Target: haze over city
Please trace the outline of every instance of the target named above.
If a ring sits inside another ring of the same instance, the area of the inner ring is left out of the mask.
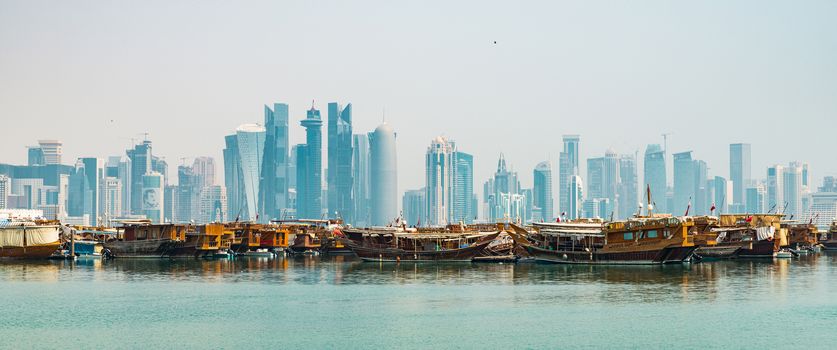
[[[695,158],[707,161],[710,175],[728,176],[728,143],[752,143],[753,177],[764,178],[766,166],[797,160],[809,162],[815,186],[837,171],[832,161],[837,110],[837,37],[830,16],[837,8],[834,2],[737,2],[720,9],[712,2],[642,3],[598,2],[430,2],[399,4],[382,1],[341,3],[283,2],[152,2],[76,3],[41,1],[4,1],[0,3],[0,116],[9,130],[0,141],[4,163],[24,164],[25,148],[40,139],[62,139],[66,158],[119,155],[147,131],[157,154],[176,166],[180,159],[206,155],[222,160],[223,138],[241,124],[263,121],[263,105],[281,101],[290,105],[290,144],[305,142],[300,121],[313,101],[323,111],[328,102],[352,103],[355,132],[369,132],[384,119],[398,132],[398,193],[424,185],[424,154],[431,140],[442,134],[456,141],[460,149],[474,155],[475,192],[494,171],[501,151],[524,185],[531,186],[531,169],[540,161],[551,160],[556,173],[561,134],[581,134],[581,158],[602,156],[609,147],[622,154],[642,154],[648,143],[662,143],[661,133],[669,133],[669,152],[693,150]]]

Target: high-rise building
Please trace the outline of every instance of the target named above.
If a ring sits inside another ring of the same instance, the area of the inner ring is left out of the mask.
[[[196,157],[193,162],[192,169],[195,175],[199,180],[199,187],[203,188],[204,187],[215,185],[216,178],[215,174],[216,172],[216,168],[214,158],[205,156],[203,157]]]
[[[533,171],[534,184],[532,194],[533,212],[537,212],[536,216],[545,221],[550,222],[554,220],[554,216],[553,207],[554,203],[553,199],[552,174],[551,162],[545,161],[536,165]]]
[[[747,188],[746,193],[746,207],[745,211],[748,213],[764,213],[767,211],[766,206],[766,190],[764,184],[758,184],[754,187]]]
[[[304,219],[319,219],[323,213],[322,196],[322,140],[321,129],[322,123],[320,111],[313,107],[307,111],[307,118],[301,121],[301,125],[306,128],[306,144],[297,146],[296,170],[297,174],[296,184],[297,202],[297,217]]]
[[[568,190],[571,177],[579,174],[579,149],[580,137],[577,135],[563,135],[563,150],[560,154],[559,165],[559,209],[566,213],[570,207],[571,196]]]
[[[39,146],[43,160],[43,165],[56,165],[61,164],[62,160],[63,151],[62,142],[57,140],[39,140]]]
[[[328,209],[329,215],[336,215],[347,220],[353,216],[353,204],[352,197],[353,177],[352,164],[353,160],[352,107],[351,102],[343,108],[339,103],[328,103],[328,166],[327,170],[328,198]]]
[[[568,197],[569,201],[566,213],[566,218],[571,220],[581,218],[583,214],[583,182],[580,176],[576,175],[570,177],[567,190]]]
[[[519,215],[528,214],[522,209],[518,210],[518,206],[510,201],[519,201],[524,204],[525,199],[521,194],[521,186],[516,172],[509,169],[503,154],[500,154],[497,169],[488,187],[490,186],[490,191],[487,197],[488,215],[488,220],[492,222],[507,221],[515,221],[519,219],[522,221],[530,220],[528,216],[524,217]],[[521,195],[520,199],[515,195]]]
[[[232,221],[238,221],[244,208],[244,189],[242,171],[241,171],[237,136],[234,134],[225,137],[225,148],[223,152],[225,180],[225,188],[227,192],[227,209],[226,207],[227,220]]]
[[[397,199],[396,134],[388,124],[384,123],[376,128],[370,135],[370,209],[371,225],[380,226],[386,225],[397,217]]]
[[[695,198],[696,183],[695,178],[696,173],[695,168],[695,163],[691,156],[691,151],[676,153],[672,155],[674,162],[674,191],[673,206],[670,211],[675,216],[683,215],[689,205]]]
[[[10,193],[11,182],[9,177],[5,175],[0,174],[0,209],[5,209],[9,208],[8,203],[8,197]]]
[[[798,219],[804,212],[802,196],[803,196],[803,167],[801,163],[797,162],[789,163],[789,166],[784,169],[783,180],[783,194],[784,202],[783,206],[786,206],[782,212],[789,218],[792,216]]]
[[[710,187],[710,183],[708,175],[708,167],[706,162],[702,160],[694,160],[693,170],[694,168],[694,188],[692,204],[690,214],[695,215],[707,215],[712,203],[714,199],[714,185]]]
[[[259,190],[259,206],[265,218],[279,218],[285,215],[287,209],[291,208],[288,202],[288,192],[291,187],[289,177],[292,173],[291,164],[289,157],[289,139],[288,135],[289,119],[289,108],[287,104],[281,103],[275,103],[272,109],[265,104],[265,118],[264,125],[266,130],[263,154],[262,177]]]
[[[629,218],[635,213],[638,208],[638,187],[636,157],[629,155],[622,155],[619,159],[619,188],[618,192],[619,204],[619,216],[622,218]]]
[[[123,187],[121,181],[118,177],[107,176],[101,179],[100,188],[99,204],[100,212],[101,224],[111,226],[113,217],[118,217],[122,215],[122,191]]]
[[[468,224],[472,223],[475,218],[473,214],[474,213],[473,202],[474,193],[473,188],[473,174],[474,164],[472,155],[458,150],[456,150],[452,155],[454,170],[454,174],[452,186],[452,215],[448,221],[452,223],[462,222]]]
[[[730,209],[740,212],[746,201],[745,196],[745,189],[751,184],[751,145],[746,143],[730,144],[730,178],[733,186],[732,201]]]
[[[45,165],[45,162],[43,150],[38,146],[27,146],[28,165],[30,166]]]
[[[195,173],[194,167],[182,165],[178,167],[178,184],[174,195],[177,195],[176,205],[171,209],[174,215],[168,218],[173,222],[187,223],[192,221],[199,222],[200,218],[200,193],[203,188],[203,178]]]
[[[426,207],[425,198],[426,190],[423,188],[416,190],[409,190],[405,192],[402,200],[403,216],[405,223],[409,226],[419,226],[427,224],[425,212]]]
[[[832,176],[828,176],[823,179],[823,185],[819,188],[817,192],[811,195],[811,205],[806,210],[804,215],[801,219],[805,222],[810,222],[816,226],[822,232],[826,232],[829,228],[832,222],[837,222],[837,178]],[[802,171],[807,172],[807,168]],[[804,177],[808,174],[802,175]]]
[[[618,213],[619,210],[618,187],[620,177],[619,172],[619,162],[616,153],[609,149],[603,157],[588,159],[587,164],[587,191],[586,196],[590,199],[597,198],[601,199],[606,197],[610,206],[609,210],[605,213],[601,213],[609,218],[611,213]]]
[[[714,189],[714,197],[712,202],[716,208],[715,213],[706,213],[711,214],[729,213],[733,195],[733,182],[730,181],[720,176],[716,176],[713,181]]]
[[[226,220],[227,216],[225,213],[227,207],[227,200],[225,188],[222,186],[213,185],[205,187],[201,192],[200,197],[200,223],[222,222]]]
[[[426,207],[425,211],[427,219],[426,225],[430,226],[443,226],[448,224],[452,218],[452,208],[455,167],[453,158],[453,154],[456,150],[455,142],[440,136],[433,140],[427,150],[425,161],[425,203]]]
[[[784,167],[781,165],[775,165],[767,169],[766,190],[766,207],[768,212],[777,213],[782,212],[784,205]]]
[[[140,215],[144,213],[142,200],[143,176],[147,173],[152,171],[152,150],[151,141],[146,140],[139,144],[135,145],[133,149],[127,151],[127,155],[130,160],[131,171],[130,172],[130,208],[131,214]]]
[[[239,166],[241,170],[241,182],[243,185],[243,193],[244,205],[241,216],[242,219],[248,221],[265,221],[269,218],[260,217],[258,211],[258,199],[260,184],[261,171],[263,156],[265,131],[264,127],[258,124],[245,124],[237,127],[236,132]]]
[[[352,190],[353,210],[348,222],[356,226],[363,227],[369,226],[370,220],[369,202],[370,196],[370,182],[369,135],[365,134],[353,134],[352,178],[353,182]]]
[[[146,217],[154,223],[160,223],[164,222],[164,209],[163,196],[165,180],[163,179],[163,175],[158,172],[150,172],[142,175],[142,189],[140,197],[142,205],[143,213]]]
[[[668,212],[667,201],[667,186],[666,161],[665,152],[659,144],[651,144],[647,146],[644,157],[644,182],[643,187],[650,188],[651,196],[650,200],[655,206],[655,212],[664,213]],[[647,202],[649,198],[644,198],[643,202]]]

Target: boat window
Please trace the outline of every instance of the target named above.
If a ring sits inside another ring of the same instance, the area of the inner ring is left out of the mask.
[[[657,230],[648,230],[646,236],[648,238],[657,238],[658,236]]]
[[[632,240],[633,238],[633,232],[625,232],[623,235],[623,239],[626,240]]]
[[[671,236],[671,231],[667,229],[665,230],[664,231],[664,237],[668,238],[669,237]]]

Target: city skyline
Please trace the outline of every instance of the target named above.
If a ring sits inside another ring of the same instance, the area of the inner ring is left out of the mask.
[[[129,3],[76,12],[71,4],[55,3],[47,7],[26,3],[2,3],[0,27],[12,35],[0,37],[0,72],[5,78],[0,87],[0,118],[15,121],[16,132],[0,140],[0,148],[11,150],[34,144],[36,139],[62,139],[67,159],[118,154],[149,131],[157,152],[173,165],[182,157],[211,156],[220,161],[224,135],[238,125],[262,121],[262,104],[280,101],[289,105],[290,144],[300,144],[305,137],[298,126],[313,97],[323,109],[326,101],[353,102],[353,129],[371,131],[385,118],[399,133],[399,192],[423,186],[423,155],[427,140],[438,135],[454,138],[474,156],[474,177],[477,182],[493,174],[495,157],[502,151],[518,171],[527,171],[546,159],[558,167],[562,134],[582,134],[581,160],[613,148],[620,154],[643,153],[647,143],[663,143],[661,134],[668,133],[668,154],[693,150],[695,158],[708,162],[710,174],[728,177],[727,146],[731,143],[751,143],[754,176],[767,166],[801,160],[810,162],[816,186],[824,176],[837,174],[819,140],[827,141],[837,108],[837,71],[831,63],[835,53],[819,43],[833,41],[828,4],[780,4],[758,15],[745,5],[733,5],[729,17],[716,17],[711,4],[675,3],[663,10],[643,3],[620,13],[602,13],[599,4],[534,3],[517,8],[480,1],[481,14],[473,15],[473,3],[411,5],[375,4],[376,16],[362,26],[344,25],[369,7],[368,2],[321,11],[315,7],[254,4],[249,9],[210,3],[200,10],[174,5],[147,8]],[[355,52],[337,63],[323,55],[282,54],[289,52],[325,52],[329,46],[337,52]],[[424,17],[458,18],[465,13],[464,19],[425,29]],[[1,162],[23,164],[27,157],[21,152],[7,152]],[[301,32],[294,30],[313,20],[325,24],[316,31]],[[44,116],[55,114],[58,105],[61,117],[43,124]],[[711,28],[697,25],[711,18],[718,25]],[[155,28],[137,25],[155,17]],[[221,52],[215,44],[219,40],[230,45]],[[532,187],[529,176],[522,177],[523,187]],[[586,163],[581,161],[581,177],[586,180]],[[78,15],[72,19],[61,15],[69,10]],[[184,29],[184,20],[201,30]],[[60,30],[61,41],[48,34]],[[712,142],[697,142],[710,134]],[[229,28],[208,23],[230,23]],[[569,33],[555,37],[544,33]],[[711,52],[727,52],[723,58]]]

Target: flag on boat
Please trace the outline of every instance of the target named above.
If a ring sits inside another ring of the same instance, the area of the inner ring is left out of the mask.
[[[691,205],[691,198],[690,196],[689,200],[684,216],[688,216],[689,214],[690,209]]]

